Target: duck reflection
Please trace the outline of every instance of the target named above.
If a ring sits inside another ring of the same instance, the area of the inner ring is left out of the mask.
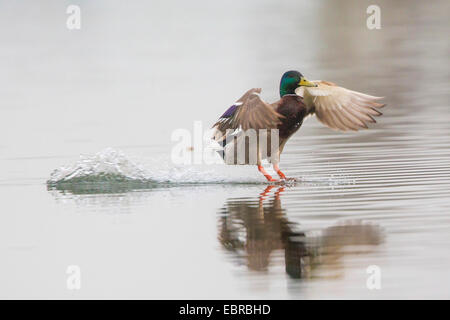
[[[288,220],[286,213],[281,204],[281,195],[285,191],[285,187],[268,186],[255,200],[247,199],[229,199],[222,209],[219,221],[219,240],[224,249],[231,253],[240,261],[244,260],[249,270],[260,271],[266,271],[277,255],[277,251],[284,254],[285,271],[292,278],[302,278],[311,276],[312,271],[316,266],[325,265],[339,268],[339,258],[344,254],[351,252],[347,247],[352,246],[363,246],[359,249],[352,248],[360,253],[362,248],[370,250],[370,246],[381,244],[381,233],[379,227],[355,221],[333,226],[319,231],[317,236],[307,236],[304,231],[299,230],[299,225]],[[274,188],[276,188],[272,197],[268,197]]]

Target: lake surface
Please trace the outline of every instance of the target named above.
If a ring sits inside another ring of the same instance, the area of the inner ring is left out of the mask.
[[[230,4],[202,1],[151,2],[77,1],[81,9],[81,30],[66,29],[68,2],[41,1],[3,2],[0,14],[0,97],[0,259],[0,298],[130,298],[171,299],[224,298],[317,299],[450,298],[450,184],[449,1],[377,1],[381,9],[381,30],[368,30],[366,8],[372,1],[248,1]],[[360,92],[385,97],[384,115],[370,129],[354,133],[334,132],[311,117],[288,143],[281,158],[281,169],[302,181],[284,186],[268,186],[254,166],[173,165],[169,158],[175,143],[170,138],[175,129],[193,130],[194,121],[201,121],[205,130],[248,88],[263,87],[262,97],[270,102],[278,99],[278,83],[282,72],[296,68],[309,79],[323,79]],[[47,185],[53,171],[85,163],[81,170],[121,169],[124,174],[149,177],[154,182],[147,184],[139,182]],[[73,275],[71,265],[80,272],[81,288],[75,289],[67,285]],[[378,271],[381,289],[369,289],[373,269]],[[88,156],[78,163],[80,154]]]

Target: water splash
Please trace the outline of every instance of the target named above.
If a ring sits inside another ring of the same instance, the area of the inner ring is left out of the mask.
[[[52,172],[47,184],[54,184],[66,182],[76,183],[85,182],[111,182],[150,181],[145,169],[139,164],[133,161],[122,152],[108,148],[93,155],[80,155],[80,159],[75,164],[61,167]]]
[[[60,167],[52,172],[50,178],[47,182],[48,188],[64,191],[68,191],[74,194],[103,193],[114,193],[140,189],[188,185],[221,184],[267,184],[266,179],[251,166],[229,166],[224,164],[178,165],[173,164],[168,155],[162,155],[148,159],[144,164],[144,159],[133,160],[121,151],[112,148],[108,148],[92,155],[81,155],[79,160],[73,164]],[[338,185],[350,183],[344,177],[332,177],[316,178],[306,176],[295,180],[304,184],[317,184]]]
[[[81,155],[79,160],[74,164],[60,167],[52,172],[47,184],[52,188],[57,187],[71,188],[76,185],[77,191],[91,189],[95,192],[106,187],[112,191],[122,188],[150,188],[160,186],[190,184],[219,184],[223,183],[250,184],[264,183],[265,179],[254,170],[249,170],[248,166],[238,167],[221,164],[205,165],[173,165],[168,156],[161,156],[148,160],[144,166],[142,158],[139,162],[133,160],[122,152],[111,148],[107,148],[93,155]]]

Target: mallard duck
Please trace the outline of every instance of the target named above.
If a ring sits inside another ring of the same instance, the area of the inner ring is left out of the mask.
[[[255,145],[256,163],[259,171],[265,176],[268,181],[277,181],[268,174],[262,165],[262,160],[266,158],[272,163],[274,170],[283,181],[287,179],[279,167],[280,156],[288,139],[300,128],[305,118],[310,115],[316,115],[319,121],[333,129],[345,131],[350,130],[356,131],[363,128],[368,128],[367,123],[375,123],[373,116],[379,116],[383,114],[375,108],[382,108],[384,104],[376,103],[383,97],[377,97],[346,89],[328,81],[308,81],[299,71],[287,71],[282,76],[279,89],[281,99],[271,105],[260,98],[261,88],[254,88],[249,90],[229,108],[225,112],[213,126],[215,130],[213,139],[222,144],[221,154],[227,164],[253,164],[249,159],[248,152],[241,162],[235,158],[236,150],[240,144],[248,151],[249,147],[249,140],[246,136],[246,132],[252,129],[259,135]],[[273,132],[278,132],[278,142],[276,148],[263,152],[259,137],[262,132],[267,132],[267,139],[270,141],[274,139]],[[233,153],[232,161],[227,161],[227,154]]]

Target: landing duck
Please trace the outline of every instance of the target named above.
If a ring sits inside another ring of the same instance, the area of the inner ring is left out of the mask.
[[[262,159],[268,159],[281,180],[287,180],[286,175],[279,169],[280,156],[288,140],[301,126],[306,117],[315,115],[319,121],[330,128],[341,131],[367,129],[367,123],[376,123],[374,116],[379,116],[383,114],[378,110],[386,105],[378,102],[382,98],[350,90],[327,81],[308,81],[299,71],[287,71],[282,76],[279,88],[280,100],[270,104],[264,101],[260,96],[261,88],[254,88],[249,90],[229,108],[223,114],[213,126],[214,130],[213,139],[219,143],[223,148],[220,153],[227,164],[256,164],[258,169],[268,181],[276,181],[262,166]],[[255,158],[253,162],[250,156],[252,147],[247,134],[251,130],[255,131],[258,138],[254,144]],[[261,137],[262,133],[267,141],[265,145],[271,146],[272,141],[275,141],[275,148],[263,147]],[[238,150],[244,148],[246,157],[236,157]],[[273,133],[277,134],[276,140]]]

